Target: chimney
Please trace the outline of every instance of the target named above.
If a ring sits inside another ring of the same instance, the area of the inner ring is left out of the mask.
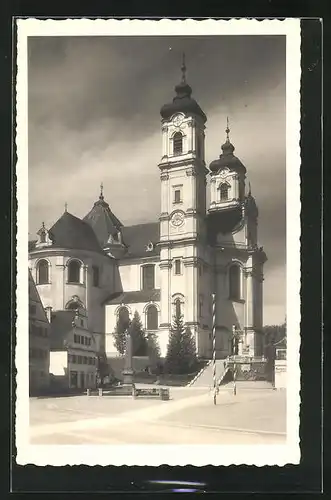
[[[52,313],[52,308],[51,306],[47,306],[46,308],[45,306],[45,310],[47,318],[49,322],[50,324],[52,319],[52,317],[51,319]]]

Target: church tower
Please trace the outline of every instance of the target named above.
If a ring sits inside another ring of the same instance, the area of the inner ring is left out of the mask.
[[[263,265],[267,259],[262,247],[258,247],[257,225],[258,221],[258,210],[250,188],[246,190],[246,169],[242,162],[234,154],[235,148],[229,138],[229,123],[227,119],[226,138],[225,143],[221,146],[222,152],[219,157],[209,165],[210,173],[210,204],[208,210],[208,231],[210,243],[213,249],[213,258],[215,273],[215,280],[211,285],[214,290],[216,298],[216,324],[219,335],[224,337],[218,340],[225,354],[226,350],[231,351],[232,333],[235,326],[240,341],[238,354],[262,355],[262,332],[263,320],[262,316],[263,304],[262,296],[263,276]]]
[[[159,165],[161,182],[160,247],[161,305],[160,343],[164,352],[174,312],[179,310],[183,316],[184,323],[191,328],[196,340],[197,348],[199,353],[199,331],[200,323],[199,304],[200,296],[199,267],[203,261],[206,238],[205,220],[206,216],[206,175],[208,171],[205,166],[204,155],[204,130],[207,117],[198,104],[192,97],[192,90],[186,80],[185,56],[183,56],[181,81],[175,88],[176,94],[172,102],[163,106],[160,111],[162,120],[162,157]]]

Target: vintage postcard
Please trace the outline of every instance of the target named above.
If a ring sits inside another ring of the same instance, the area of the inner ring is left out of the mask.
[[[48,465],[233,465],[282,465],[299,463],[300,381],[300,20],[154,20],[17,19],[17,281],[16,412],[15,433],[18,464]]]

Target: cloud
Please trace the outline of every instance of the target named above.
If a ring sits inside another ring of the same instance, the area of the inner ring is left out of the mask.
[[[100,181],[104,183],[104,194],[112,209],[123,223],[130,224],[157,219],[160,209],[160,191],[158,163],[161,157],[160,107],[174,97],[174,85],[180,81],[180,52],[185,51],[188,70],[187,78],[193,89],[193,94],[208,117],[206,132],[206,164],[217,158],[225,138],[226,116],[230,119],[231,139],[236,148],[235,153],[247,167],[247,175],[259,208],[259,237],[269,257],[266,267],[265,295],[266,313],[282,322],[284,297],[273,291],[284,288],[285,277],[285,37],[250,37],[53,37],[33,38],[29,40],[29,231],[32,238],[43,220],[49,227],[59,218],[67,201],[69,211],[81,217],[87,213],[98,196]]]

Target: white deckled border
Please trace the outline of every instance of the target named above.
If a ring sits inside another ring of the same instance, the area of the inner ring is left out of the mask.
[[[300,19],[270,20],[243,19],[229,20],[173,20],[163,19],[159,21],[146,20],[80,19],[54,20],[20,19],[16,22],[18,26],[17,61],[17,137],[16,141],[18,158],[17,169],[18,224],[17,231],[17,328],[16,365],[17,370],[16,433],[17,463],[43,465],[152,465],[157,466],[162,464],[177,465],[191,464],[196,466],[244,464],[257,466],[295,464],[300,460],[299,436],[300,378],[299,358],[300,338],[300,132]],[[287,137],[286,141],[287,265],[287,327],[288,331],[287,394],[287,440],[285,445],[263,446],[241,446],[169,445],[77,446],[29,445],[28,344],[28,151],[27,68],[27,37],[32,36],[143,36],[223,35],[286,35],[286,117]]]

